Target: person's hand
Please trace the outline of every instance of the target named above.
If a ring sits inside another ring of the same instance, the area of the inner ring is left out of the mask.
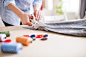
[[[41,20],[42,17],[41,12],[40,10],[35,10],[34,13],[34,15],[37,21]]]
[[[32,26],[30,18],[32,16],[28,15],[30,14],[24,13],[20,16],[21,21],[23,25],[27,25]]]
[[[27,25],[32,26],[30,19],[31,16],[30,15],[25,13],[16,6],[16,5],[12,3],[7,6],[11,11],[12,11],[20,18],[23,25]]]

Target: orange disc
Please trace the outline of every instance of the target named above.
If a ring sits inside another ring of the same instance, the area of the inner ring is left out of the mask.
[[[17,37],[16,40],[16,42],[22,43],[24,45],[28,46],[29,44],[29,42],[28,37]]]

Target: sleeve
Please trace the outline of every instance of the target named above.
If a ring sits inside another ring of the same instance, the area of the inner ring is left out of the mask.
[[[15,4],[15,0],[4,0],[4,6],[7,6],[11,3]]]
[[[42,4],[42,0],[34,0],[33,5],[39,5],[40,8]]]

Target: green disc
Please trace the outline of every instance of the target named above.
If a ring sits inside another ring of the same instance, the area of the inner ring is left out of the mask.
[[[33,42],[34,41],[37,39],[33,38]]]
[[[8,31],[4,31],[6,32],[0,32],[0,34],[6,34],[6,37],[9,37],[10,36],[10,32]]]

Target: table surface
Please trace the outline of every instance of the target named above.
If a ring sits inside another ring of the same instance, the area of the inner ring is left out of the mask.
[[[11,32],[11,36],[6,39],[12,39],[12,42],[15,43],[17,42],[15,40],[17,36],[20,36],[30,34],[28,35],[35,34],[48,34],[49,36],[47,41],[43,41],[39,40],[34,41],[33,43],[28,46],[23,46],[22,52],[18,54],[3,53],[2,53],[0,49],[0,57],[86,57],[86,37],[78,37],[66,35],[59,34],[50,32],[43,31],[37,30],[33,30],[22,28],[27,26],[23,25],[21,26],[17,26],[3,27],[0,28],[0,32],[3,31],[10,31]],[[1,46],[1,41],[0,44]]]

